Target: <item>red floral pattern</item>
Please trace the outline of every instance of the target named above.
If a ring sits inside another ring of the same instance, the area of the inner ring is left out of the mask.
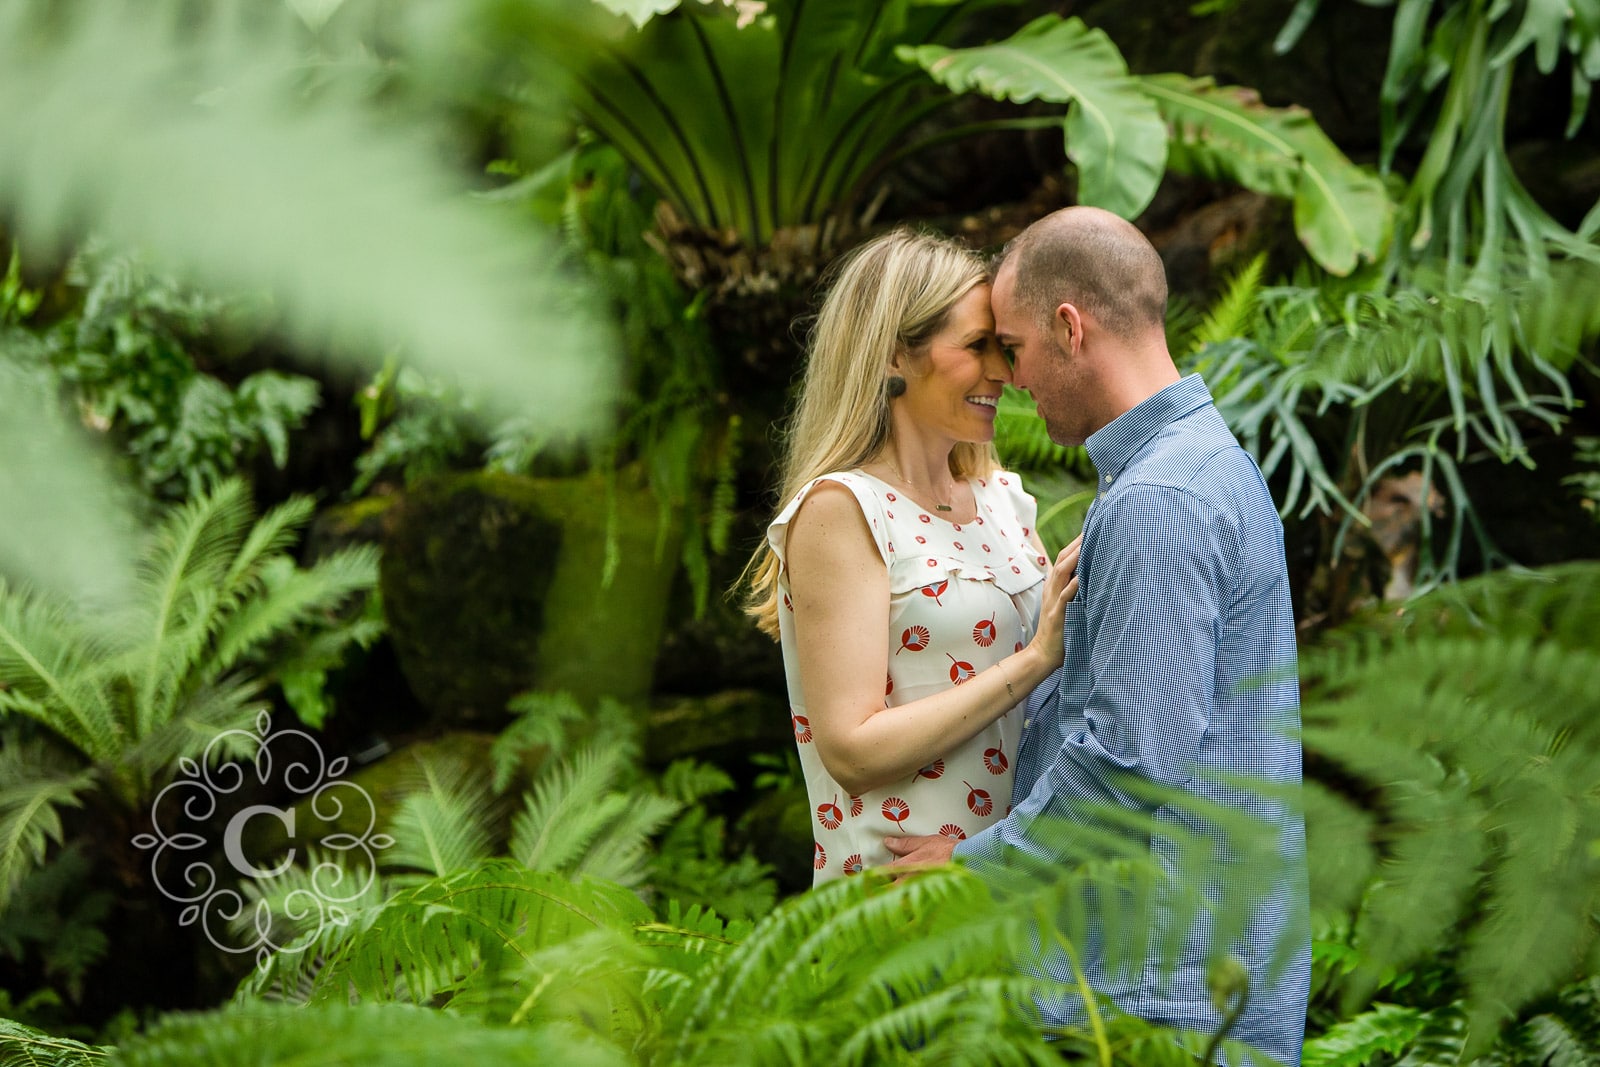
[[[891,590],[883,703],[887,709],[933,695],[965,682],[1027,643],[1043,582],[1038,548],[1020,539],[1016,532],[1033,522],[1033,510],[1011,475],[1003,489],[995,477],[973,483],[980,516],[960,525],[890,498],[887,487],[860,473],[835,476],[855,493],[888,570]],[[1013,760],[1022,725],[1019,708],[966,741],[951,747],[890,787],[853,794],[834,781],[821,762],[796,667],[793,613],[781,609],[779,620],[791,696],[793,726],[810,797],[817,882],[858,873],[893,860],[882,841],[886,833],[909,835],[936,834],[962,841],[993,823],[1009,798]]]

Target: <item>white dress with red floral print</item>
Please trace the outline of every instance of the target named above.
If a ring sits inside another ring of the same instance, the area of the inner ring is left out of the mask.
[[[1002,471],[972,482],[978,517],[960,525],[925,510],[881,480],[859,470],[827,475],[806,485],[768,527],[768,540],[783,565],[788,522],[817,481],[836,481],[852,491],[866,518],[889,575],[890,611],[885,707],[900,705],[957,685],[1023,647],[1033,635],[1048,562],[1030,538],[1037,508],[1014,474]],[[799,678],[793,618],[786,573],[780,566],[780,631],[792,720],[810,802],[814,835],[815,884],[892,860],[883,837],[940,834],[964,839],[1004,816],[1010,807],[1013,762],[1021,730],[1021,705],[909,777],[856,797],[840,787],[828,774],[816,752]]]

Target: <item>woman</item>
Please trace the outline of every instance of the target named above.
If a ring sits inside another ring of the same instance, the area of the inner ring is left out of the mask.
[[[1062,616],[1075,588],[1076,543],[1063,551],[1053,571],[1033,526],[1037,508],[1015,476],[999,470],[992,445],[998,397],[1011,375],[1008,361],[995,339],[985,267],[975,254],[943,238],[898,229],[865,244],[839,263],[812,334],[809,361],[784,463],[780,510],[754,560],[750,614],[782,644],[793,723],[812,810],[816,883],[889,862],[884,836],[942,833],[960,838],[982,829],[1007,812],[1022,700],[1062,662]]]

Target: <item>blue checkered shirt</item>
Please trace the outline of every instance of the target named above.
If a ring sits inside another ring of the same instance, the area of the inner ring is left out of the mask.
[[[1177,869],[1177,839],[1187,833],[1220,834],[1214,827],[1128,783],[1141,779],[1265,819],[1278,844],[1267,862],[1232,869],[1231,881],[1205,887],[1214,896],[1258,900],[1241,934],[1226,949],[1249,969],[1250,992],[1244,1013],[1230,1034],[1286,1064],[1299,1064],[1310,969],[1303,821],[1293,800],[1301,775],[1295,635],[1285,564],[1282,526],[1258,468],[1223,422],[1202,379],[1192,375],[1168,386],[1090,437],[1086,446],[1099,478],[1098,495],[1087,516],[1078,571],[1081,586],[1064,619],[1065,665],[1032,695],[1016,766],[1012,811],[1004,820],[956,846],[957,855],[993,876],[1011,864],[1038,869],[1060,861],[1042,840],[1046,820],[1079,819],[1086,803],[1134,808],[1175,829],[1173,840],[1152,833],[1148,847],[1165,870]],[[1094,944],[1079,946],[1090,983],[1126,1012],[1162,1024],[1213,1032],[1220,1024],[1206,986],[1208,937],[1201,923],[1184,936],[1175,973],[1149,959],[1142,971],[1110,973],[1097,963]],[[1083,1019],[1068,958],[1053,947],[1040,953],[1038,973],[1062,984],[1060,994],[1038,1004],[1046,1023],[1065,1026]],[[1241,786],[1241,775],[1265,786]]]

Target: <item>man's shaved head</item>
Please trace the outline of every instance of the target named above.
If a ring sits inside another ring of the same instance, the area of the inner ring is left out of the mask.
[[[1164,329],[1167,295],[1166,277],[1161,258],[1145,236],[1131,223],[1103,209],[1079,206],[1063,208],[1033,223],[1005,248],[995,272],[1008,268],[1015,272],[1015,298],[1021,311],[1047,330],[1059,304],[1070,303],[1092,316],[1102,329],[1125,340],[1136,339],[1154,329]]]

